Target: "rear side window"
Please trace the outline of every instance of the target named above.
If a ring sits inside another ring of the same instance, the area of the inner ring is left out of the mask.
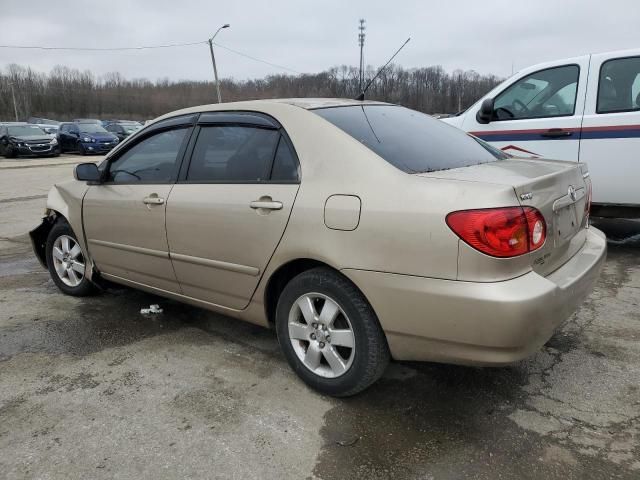
[[[632,57],[609,60],[603,63],[600,72],[598,91],[597,109],[597,113],[610,113],[640,110],[640,57]]]
[[[275,182],[294,182],[298,180],[298,167],[296,158],[293,153],[285,138],[281,136],[279,142],[276,152],[271,173],[271,180]]]
[[[168,183],[174,179],[176,173],[179,153],[185,141],[188,128],[179,128],[158,133],[150,136],[137,143],[109,164],[109,174],[108,181],[116,183]]]
[[[420,173],[444,170],[491,162],[504,157],[485,148],[473,138],[462,131],[428,115],[399,106],[385,105],[358,105],[356,106],[336,107],[312,110],[317,114],[341,129],[366,146],[385,160],[406,173]]]
[[[263,181],[268,179],[273,158],[280,134],[277,130],[240,126],[207,126],[201,128],[192,156],[187,175],[186,180],[192,182],[245,182],[250,183]]]

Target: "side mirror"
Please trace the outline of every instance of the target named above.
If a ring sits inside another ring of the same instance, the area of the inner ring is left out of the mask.
[[[74,170],[74,178],[79,181],[84,181],[92,183],[99,183],[101,178],[101,173],[95,163],[81,163],[76,166]]]
[[[494,98],[488,98],[483,100],[481,104],[480,108],[476,116],[477,121],[482,124],[486,124],[490,123],[493,118],[494,110]]]

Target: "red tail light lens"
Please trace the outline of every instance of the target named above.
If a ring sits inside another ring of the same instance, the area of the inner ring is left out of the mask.
[[[500,208],[469,210],[453,212],[447,215],[446,220],[449,227],[464,241],[472,247],[481,252],[494,257],[506,258],[522,255],[540,248],[546,240],[546,223],[541,213],[533,207],[505,207]]]

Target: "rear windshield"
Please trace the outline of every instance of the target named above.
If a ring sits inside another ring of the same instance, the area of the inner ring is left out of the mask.
[[[311,110],[330,122],[366,146],[385,160],[406,173],[420,173],[437,171],[474,165],[506,158],[499,150],[486,147],[464,132],[428,115],[399,106],[387,105],[354,105],[356,106],[334,107]]]

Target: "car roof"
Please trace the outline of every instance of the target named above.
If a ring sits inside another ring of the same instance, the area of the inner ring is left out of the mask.
[[[361,101],[352,99],[332,98],[284,98],[280,99],[265,99],[201,105],[169,112],[153,120],[152,123],[183,115],[197,114],[207,112],[223,111],[227,110],[250,111],[261,111],[276,104],[287,105],[296,107],[307,110],[326,108],[349,106],[376,105],[394,105],[390,103],[367,100]]]
[[[300,107],[306,109],[325,108],[345,106],[368,105],[389,105],[389,103],[369,100],[360,101],[355,99],[333,98],[285,98],[283,99],[276,99],[262,100],[266,102],[275,102],[284,103]]]

